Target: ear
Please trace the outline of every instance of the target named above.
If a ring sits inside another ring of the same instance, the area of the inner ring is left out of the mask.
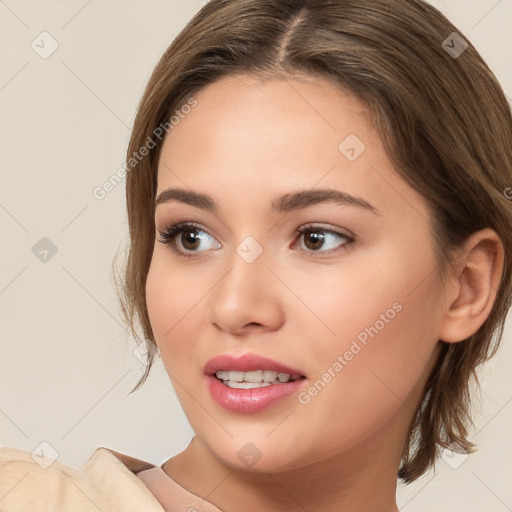
[[[456,264],[456,272],[453,278],[453,286],[447,287],[451,291],[447,295],[447,308],[442,320],[440,328],[439,339],[449,343],[459,342],[474,334],[486,320],[493,306],[502,277],[504,261],[504,253],[502,241],[494,230],[486,228],[471,235],[465,243]]]

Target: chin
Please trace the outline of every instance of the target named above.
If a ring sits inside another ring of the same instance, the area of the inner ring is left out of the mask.
[[[254,473],[273,473],[291,470],[306,466],[312,462],[311,454],[297,452],[297,448],[304,445],[299,432],[286,437],[292,441],[286,446],[279,437],[273,442],[263,436],[252,436],[236,437],[221,443],[217,437],[211,444],[206,438],[205,443],[216,458],[229,467],[238,471],[246,471]]]

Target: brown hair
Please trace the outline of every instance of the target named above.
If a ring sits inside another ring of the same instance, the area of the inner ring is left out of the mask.
[[[186,26],[167,49],[154,70],[139,105],[128,149],[129,159],[175,111],[196,92],[223,76],[239,74],[280,77],[301,73],[330,79],[363,100],[370,108],[387,151],[399,174],[428,201],[434,220],[432,228],[441,276],[453,261],[452,256],[469,235],[487,226],[497,231],[505,250],[504,270],[497,297],[488,318],[476,333],[461,343],[445,343],[429,379],[411,427],[398,475],[406,483],[412,482],[433,465],[440,447],[458,446],[471,453],[475,445],[467,439],[470,424],[470,385],[478,382],[476,369],[496,353],[512,298],[512,204],[504,193],[512,184],[512,118],[508,102],[494,75],[473,47],[442,14],[422,0],[211,0]],[[157,171],[161,142],[127,174],[126,189],[130,244],[120,298],[123,312],[135,337],[140,326],[148,353],[147,369],[132,392],[145,382],[157,351],[146,307],[145,287],[155,236],[153,203],[157,187]],[[468,47],[459,55],[449,52],[450,48],[461,49]]]

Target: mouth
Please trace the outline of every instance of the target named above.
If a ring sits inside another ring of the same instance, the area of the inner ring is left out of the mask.
[[[205,366],[204,374],[214,377],[227,387],[239,389],[249,389],[280,385],[290,382],[306,378],[300,370],[295,369],[276,361],[254,354],[247,354],[237,357],[226,354],[211,359]]]
[[[257,388],[280,384],[305,378],[305,376],[295,374],[291,375],[287,373],[279,372],[272,370],[259,370],[246,372],[236,371],[219,370],[213,375],[225,385],[230,388],[247,389]]]

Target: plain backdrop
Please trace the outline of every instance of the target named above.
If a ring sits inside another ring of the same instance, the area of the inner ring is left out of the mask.
[[[135,351],[135,341],[126,335],[112,281],[111,263],[118,248],[126,242],[127,232],[123,181],[100,201],[93,196],[94,188],[102,185],[122,165],[138,100],[158,58],[204,1],[165,0],[111,1],[88,0],[54,1],[0,0],[0,173],[0,252],[0,444],[30,450],[48,442],[63,463],[81,466],[100,445],[159,464],[185,448],[193,435],[159,359],[143,389],[128,396],[143,367]],[[399,486],[398,501],[402,511],[504,512],[512,509],[512,444],[510,434],[512,423],[511,323],[497,357],[481,371],[482,403],[475,402],[476,428],[472,437],[480,451],[457,463],[440,459],[435,475],[432,471],[410,486]],[[433,2],[472,41],[496,74],[508,96],[512,96],[511,34],[512,0],[441,0]]]

